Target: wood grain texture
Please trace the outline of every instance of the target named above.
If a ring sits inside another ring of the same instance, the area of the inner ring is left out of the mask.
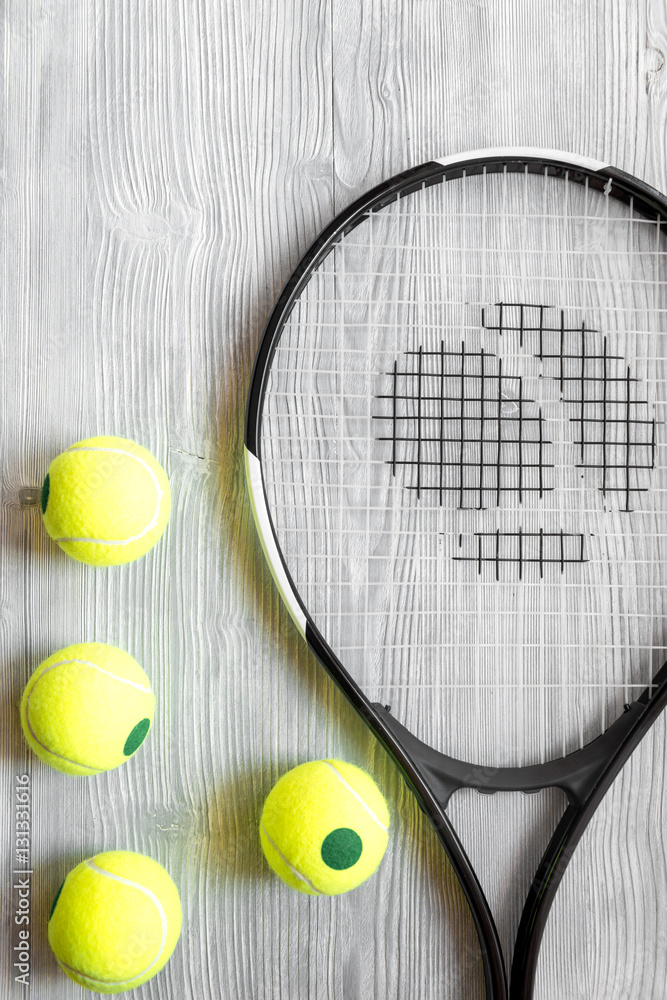
[[[666,187],[667,24],[663,0],[498,0],[350,0],[156,1],[150,4],[48,0],[29,5],[10,0],[3,8],[2,279],[0,349],[0,593],[3,893],[0,998],[21,996],[11,970],[14,775],[29,772],[33,792],[32,997],[59,1000],[85,995],[59,972],[47,945],[45,927],[50,901],[68,868],[97,851],[121,846],[147,852],[169,868],[181,891],[186,925],[177,953],[159,978],[134,992],[137,998],[473,998],[483,996],[474,934],[451,871],[396,770],[304,647],[277,595],[256,542],[240,462],[245,395],[259,335],[282,283],[320,227],[356,196],[389,174],[433,156],[491,144],[552,145],[607,160]],[[540,968],[539,998],[666,998],[664,805],[665,727],[661,721],[613,788],[573,862],[554,912]],[[299,898],[269,876],[255,831],[263,799],[280,773],[297,762],[332,754],[369,768],[391,801],[394,830],[382,873],[355,894],[330,901]],[[21,740],[17,705],[23,683],[42,656],[78,639],[117,642],[139,658],[153,680],[158,702],[154,731],[138,757],[115,773],[84,781],[53,773],[29,757]],[[50,457],[78,438],[97,432],[131,436],[153,450],[170,473],[175,507],[165,541],[138,564],[101,572],[70,562],[45,536],[37,509],[21,504],[21,489],[40,484]],[[509,941],[525,876],[523,850],[536,861],[560,806],[556,798],[459,795],[451,807]]]

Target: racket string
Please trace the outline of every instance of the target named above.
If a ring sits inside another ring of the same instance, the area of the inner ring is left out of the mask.
[[[459,508],[484,509],[489,501],[499,506],[506,493],[512,493],[521,504],[526,493],[535,493],[541,498],[554,487],[545,483],[544,470],[553,468],[547,453],[552,442],[545,436],[543,413],[523,391],[523,377],[504,374],[502,359],[485,350],[467,351],[463,340],[459,351],[446,351],[442,340],[439,350],[425,350],[421,347],[405,353],[405,366],[399,369],[396,361],[391,374],[391,392],[377,394],[380,405],[386,402],[389,413],[374,413],[372,418],[380,424],[390,423],[390,434],[378,433],[378,440],[391,442],[391,471],[395,477],[400,466],[413,476],[404,484],[420,498],[422,493],[434,493],[441,507],[447,494],[452,496]]]

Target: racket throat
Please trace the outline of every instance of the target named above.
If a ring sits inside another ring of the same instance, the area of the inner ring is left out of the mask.
[[[638,700],[627,706],[625,712],[597,739],[564,757],[525,767],[500,767],[480,765],[454,758],[433,749],[416,737],[392,715],[386,706],[374,703],[373,707],[383,727],[408,757],[412,765],[444,810],[455,791],[465,788],[472,788],[483,794],[493,794],[499,791],[515,791],[531,794],[554,786],[564,791],[570,804],[576,806],[587,800],[602,777],[610,762],[629,738],[646,710],[647,705]]]

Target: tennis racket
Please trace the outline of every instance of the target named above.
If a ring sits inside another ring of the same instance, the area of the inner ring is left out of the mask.
[[[615,776],[664,707],[667,697],[663,615],[667,570],[664,440],[667,199],[643,182],[594,160],[548,150],[485,150],[430,162],[394,177],[354,203],[327,226],[297,266],[273,310],[259,348],[247,408],[245,462],[253,510],[266,557],[280,592],[306,642],[396,760],[447,851],[470,905],[480,943],[488,1000],[531,998],[540,943],[556,890],[578,841]],[[465,787],[481,791],[563,789],[569,801],[532,883],[518,931],[509,984],[491,911],[446,811],[452,792]]]

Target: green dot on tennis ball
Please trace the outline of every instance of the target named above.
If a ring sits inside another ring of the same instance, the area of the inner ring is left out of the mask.
[[[63,880],[54,898],[49,914],[48,920],[50,920],[53,914],[61,894],[64,884],[65,880]]]
[[[48,472],[43,483],[41,494],[41,508],[43,515],[46,511],[49,497],[50,487],[50,477]]]
[[[150,727],[150,720],[144,717],[133,729],[126,740],[123,750],[124,755],[129,757],[137,750],[144,740]]]
[[[349,869],[358,861],[361,856],[363,848],[362,840],[354,830],[347,828],[340,828],[329,833],[322,843],[321,854],[323,860],[328,867],[339,871]]]

